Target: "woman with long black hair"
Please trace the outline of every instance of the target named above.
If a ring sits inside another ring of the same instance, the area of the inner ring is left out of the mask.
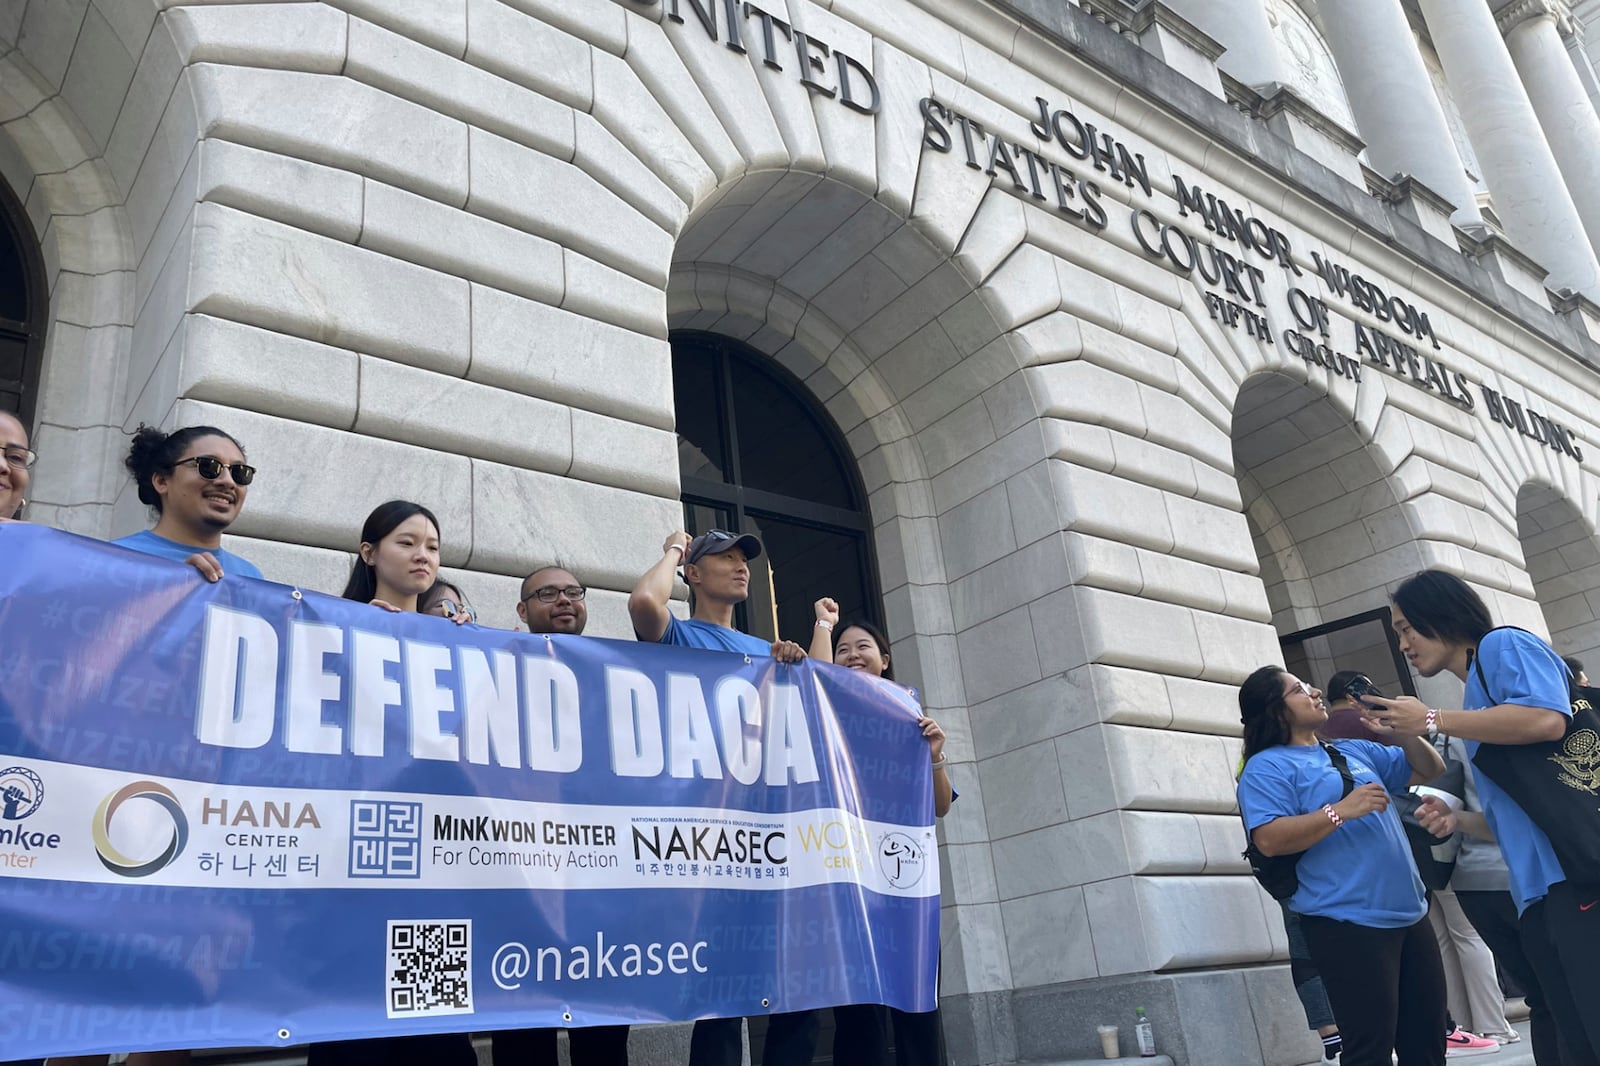
[[[437,520],[429,509],[412,501],[392,500],[375,507],[363,524],[358,554],[342,596],[395,613],[419,612],[419,599],[434,587],[438,571],[441,539]],[[307,1056],[308,1066],[475,1066],[477,1060],[467,1033],[441,1033],[411,1036],[331,1041],[310,1045]],[[452,617],[459,624],[469,620],[464,611]]]
[[[380,505],[369,514],[362,528],[358,554],[342,594],[343,598],[364,602],[395,612],[417,612],[419,597],[433,586],[437,578],[441,540],[438,522],[432,512],[421,504],[403,500],[391,500]]]
[[[839,1066],[886,1066],[890,1061],[890,1033],[892,1029],[896,1060],[904,1066],[937,1066],[945,1061],[940,1010],[912,1013],[876,1004],[854,1004],[834,1008],[835,1030],[833,1061]],[[882,629],[863,618],[840,625],[840,609],[834,600],[825,597],[815,603],[816,618],[809,656],[894,682],[890,644]],[[934,814],[940,819],[947,813],[956,795],[948,775],[944,732],[934,719],[923,715],[917,724],[928,743],[933,770]]]
[[[1340,1026],[1344,1066],[1388,1066],[1396,1052],[1401,1066],[1444,1066],[1447,990],[1437,945],[1426,919],[1427,903],[1398,814],[1389,807],[1390,794],[1433,779],[1443,772],[1443,762],[1430,744],[1413,736],[1397,747],[1361,740],[1320,741],[1316,732],[1328,718],[1322,693],[1276,665],[1252,672],[1239,691],[1245,763],[1237,795],[1247,831],[1259,852],[1269,857],[1298,855],[1298,888],[1287,904],[1296,915]]]

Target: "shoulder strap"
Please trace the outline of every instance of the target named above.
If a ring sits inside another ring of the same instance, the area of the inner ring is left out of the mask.
[[[1481,657],[1478,653],[1478,648],[1473,648],[1472,665],[1486,696],[1495,704],[1499,702],[1488,689],[1487,680],[1481,665]],[[1569,696],[1574,702],[1581,697],[1575,676],[1569,670],[1567,674],[1569,692]],[[1506,625],[1492,628],[1489,633],[1499,630],[1517,630],[1525,632],[1529,632],[1522,627]],[[1481,648],[1482,638],[1477,646]]]
[[[1481,658],[1479,657],[1476,648],[1473,651],[1473,668],[1486,696],[1493,702],[1494,698],[1489,692],[1485,675],[1481,666]]]
[[[1319,741],[1342,780],[1342,798],[1347,796],[1353,791],[1355,784],[1345,756],[1336,746],[1325,741]]]
[[[1472,658],[1473,668],[1483,689],[1486,696],[1494,703],[1499,703],[1489,690],[1484,672],[1481,665],[1481,656],[1479,652],[1483,640],[1490,633],[1500,630],[1510,629],[1524,631],[1522,627],[1508,625],[1492,627],[1472,650]]]

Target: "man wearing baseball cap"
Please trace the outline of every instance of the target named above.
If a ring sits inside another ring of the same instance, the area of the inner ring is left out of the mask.
[[[715,529],[693,538],[679,529],[668,536],[663,545],[663,555],[639,581],[629,596],[629,612],[639,640],[677,646],[771,657],[782,663],[798,663],[807,655],[796,642],[780,640],[772,644],[733,628],[734,608],[749,596],[750,561],[760,556],[763,546],[756,536]],[[798,1066],[811,1062],[816,1045],[818,1021],[815,1011],[771,1014],[762,1059],[767,1066]],[[735,1066],[742,1061],[742,1018],[706,1018],[694,1023],[688,1066]],[[678,564],[691,591],[691,619],[678,619],[667,609]]]
[[[629,596],[629,611],[637,637],[648,642],[771,657],[788,664],[804,659],[806,651],[794,642],[780,640],[770,645],[760,638],[740,632],[733,627],[734,608],[748,597],[751,572],[748,564],[761,555],[763,548],[758,537],[715,529],[691,539],[685,531],[675,531],[664,541],[662,558],[643,575]],[[691,592],[691,619],[678,620],[668,609],[676,569],[680,563]]]

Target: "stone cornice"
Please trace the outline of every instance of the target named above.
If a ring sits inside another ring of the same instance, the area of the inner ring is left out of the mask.
[[[1513,263],[1526,273],[1535,278],[1544,277],[1549,271],[1534,258],[1516,248],[1499,229],[1484,224],[1470,227],[1455,226],[1458,243],[1463,255],[1476,259],[1491,255],[1497,255]],[[1570,290],[1561,290],[1566,294]]]
[[[1142,34],[1152,25],[1157,25],[1168,30],[1198,53],[1214,62],[1226,51],[1225,47],[1213,38],[1203,32],[1160,0],[1138,0],[1128,27],[1136,34]]]
[[[1136,0],[1067,0],[1119,34],[1133,32],[1132,24],[1136,11]]]
[[[1553,19],[1559,32],[1564,36],[1571,36],[1579,31],[1567,0],[1513,0],[1496,12],[1496,23],[1502,35],[1506,35],[1526,22],[1546,17]]]
[[[1228,98],[1260,118],[1267,119],[1283,112],[1290,113],[1331,139],[1352,156],[1357,156],[1366,146],[1364,141],[1336,120],[1327,115],[1292,87],[1278,83],[1247,91],[1254,100],[1250,100],[1237,88],[1239,83],[1233,82],[1234,91]]]
[[[1363,163],[1362,172],[1368,188],[1373,195],[1388,203],[1398,204],[1408,199],[1414,199],[1423,202],[1438,214],[1448,217],[1456,210],[1449,201],[1410,174],[1398,174],[1386,178]]]
[[[1467,298],[1489,307],[1592,371],[1600,371],[1600,341],[1575,326],[1572,316],[1555,314],[1547,300],[1537,302],[1509,286],[1454,244],[1448,246],[1397,211],[1298,150],[1228,101],[1212,97],[1196,84],[1075,6],[1056,0],[983,0],[987,5],[1010,15],[1069,56],[1075,57],[1210,139],[1218,148],[1250,161],[1253,168],[1293,189],[1458,289]]]

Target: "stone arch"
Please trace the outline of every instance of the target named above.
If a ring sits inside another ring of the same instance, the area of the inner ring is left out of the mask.
[[[921,687],[925,704],[955,738],[972,736],[973,669],[993,678],[1007,668],[990,650],[1038,594],[1020,573],[1001,572],[1020,546],[1058,531],[1043,439],[1028,427],[1039,414],[1022,368],[1027,344],[1011,331],[1019,323],[989,282],[1003,255],[990,254],[996,235],[978,218],[980,203],[1011,199],[989,189],[989,178],[945,158],[924,156],[919,127],[877,123],[844,112],[834,100],[802,93],[752,55],[745,66],[719,48],[708,57],[697,26],[663,25],[630,31],[630,51],[671,47],[694,73],[657,98],[708,159],[712,173],[686,202],[667,283],[667,326],[727,333],[782,363],[812,391],[842,432],[860,468],[868,498],[896,668]],[[943,877],[954,886],[945,920],[945,997],[1001,992],[1010,987],[1003,961],[1006,937],[998,908],[981,894],[994,866],[974,744],[953,747],[964,798],[943,822]],[[932,90],[929,67],[818,8],[791,11],[803,31],[872,59],[886,93],[903,94],[902,110]],[[951,1010],[963,1031],[984,1030],[985,1021]]]
[[[45,260],[51,306],[34,436],[41,456],[35,475],[34,517],[49,524],[101,536],[110,530],[112,504],[122,490],[120,430],[140,405],[139,371],[156,365],[181,313],[170,306],[178,270],[167,273],[163,292],[157,284],[169,262],[187,263],[185,218],[194,204],[171,190],[199,136],[192,100],[177,90],[183,65],[167,18],[158,18],[159,5],[141,0],[125,4],[30,4],[0,38],[0,175],[25,203]],[[152,422],[166,417],[168,404],[139,412]]]
[[[1252,374],[1241,386],[1234,406],[1233,438],[1243,506],[1259,530],[1258,555],[1271,556],[1283,578],[1281,586],[1267,590],[1277,623],[1300,628],[1318,623],[1327,610],[1341,611],[1383,584],[1381,574],[1412,572],[1418,561],[1398,492],[1388,479],[1394,471],[1387,458],[1355,421],[1355,413],[1343,396],[1269,370]],[[1373,571],[1374,585],[1358,588],[1347,584],[1339,570],[1357,560]]]
[[[949,559],[943,532],[950,527],[940,503],[940,487],[964,457],[953,429],[964,406],[984,413],[983,393],[1017,372],[1019,358],[992,315],[976,282],[952,254],[954,242],[940,242],[877,190],[853,180],[796,169],[746,173],[699,201],[678,236],[667,293],[668,327],[722,333],[770,356],[799,378],[834,420],[860,468],[873,520],[888,620],[898,661],[920,683],[929,708],[964,709],[967,699],[954,636],[959,627],[948,590],[964,561]],[[968,362],[987,352],[985,372]]]
[[[1280,637],[1383,610],[1392,584],[1428,564],[1393,461],[1376,435],[1363,429],[1349,394],[1266,370],[1250,376],[1241,387],[1235,406],[1233,438],[1243,505],[1249,518],[1274,627]],[[1355,666],[1367,671],[1381,686],[1395,686],[1400,679],[1380,619],[1285,648],[1286,666],[1319,685],[1336,669]]]
[[[1587,516],[1555,486],[1531,481],[1522,485],[1516,496],[1517,531],[1532,588],[1553,646],[1561,655],[1574,656],[1583,661],[1592,678],[1600,678],[1600,545],[1592,516]]]

